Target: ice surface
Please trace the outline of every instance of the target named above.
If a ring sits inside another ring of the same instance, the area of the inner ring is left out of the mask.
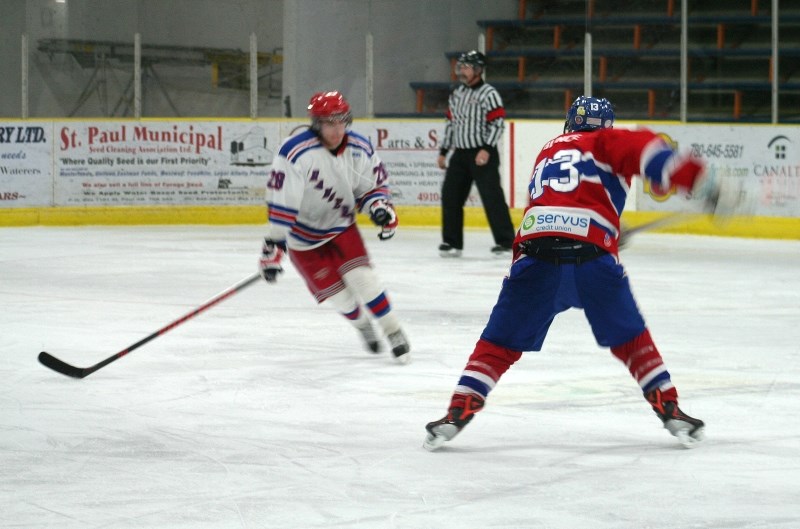
[[[484,409],[461,435],[435,454],[421,449],[425,422],[442,417],[451,392],[494,303],[508,262],[490,255],[491,239],[487,231],[469,231],[463,259],[438,258],[438,231],[402,228],[393,240],[381,242],[369,226],[363,227],[369,250],[411,342],[414,361],[406,367],[364,351],[357,333],[328,306],[317,306],[290,264],[275,286],[260,282],[84,379],[76,381],[44,368],[35,359],[42,349],[77,366],[89,366],[137,342],[255,271],[262,229],[257,226],[2,228],[0,237],[0,525],[5,528],[505,528],[800,528],[800,242],[643,234],[622,254],[637,298],[682,397],[682,409],[707,421],[707,442],[687,451],[663,429],[624,367],[594,341],[581,311],[559,315],[541,353],[527,353],[502,379]]]

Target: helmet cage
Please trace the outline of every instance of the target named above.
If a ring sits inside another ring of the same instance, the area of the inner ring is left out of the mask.
[[[347,128],[353,123],[352,115],[349,111],[345,113],[331,114],[327,116],[317,117],[312,115],[311,119],[312,123],[312,128],[317,131],[323,123],[329,123],[331,124],[344,123]]]
[[[611,104],[606,98],[598,98],[583,96],[579,96],[572,104],[567,112],[565,121],[564,132],[590,131],[605,128],[612,128],[614,121],[614,112]]]
[[[461,54],[458,59],[456,63],[456,67],[459,68],[463,65],[467,65],[475,69],[483,69],[486,63],[486,59],[484,55],[476,50],[472,50]]]

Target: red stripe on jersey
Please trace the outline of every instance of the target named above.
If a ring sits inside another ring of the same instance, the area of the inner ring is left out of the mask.
[[[322,233],[316,233],[308,231],[295,224],[291,231],[304,239],[308,240],[312,240],[319,241],[329,239],[336,235],[336,231],[332,230]]]
[[[296,220],[296,214],[290,214],[274,209],[270,209],[269,214],[269,219],[278,219],[294,224]]]
[[[299,152],[316,144],[320,143],[319,139],[315,137],[309,140],[300,143],[291,150],[287,155],[287,160],[293,161]]]

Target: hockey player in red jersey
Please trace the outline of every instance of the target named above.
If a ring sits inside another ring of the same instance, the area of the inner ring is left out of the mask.
[[[364,243],[355,223],[357,211],[367,213],[380,230],[378,236],[382,240],[389,240],[394,234],[399,221],[390,200],[387,171],[367,138],[348,129],[352,121],[349,103],[338,91],[314,94],[308,107],[312,127],[287,138],[281,145],[268,180],[266,198],[269,211],[269,222],[259,265],[266,282],[274,282],[282,271],[281,260],[286,251],[318,303],[328,300],[359,332],[369,350],[376,353],[382,349],[379,335],[371,322],[376,320],[388,341],[394,358],[400,363],[408,363],[410,346],[387,296],[371,266]]]
[[[688,448],[704,438],[704,422],[684,414],[678,406],[678,393],[633,297],[626,274],[617,257],[621,215],[633,176],[638,175],[663,188],[675,187],[702,199],[710,213],[722,215],[736,212],[738,194],[704,173],[704,162],[678,153],[652,131],[613,129],[614,115],[611,104],[605,99],[581,96],[574,101],[567,113],[564,133],[547,143],[537,157],[529,188],[531,200],[515,239],[513,262],[488,322],[458,381],[445,417],[426,425],[425,449],[436,450],[463,429],[484,406],[487,396],[502,376],[521,356],[523,351],[540,351],[554,316],[572,307],[583,309],[598,344],[609,349],[626,366],[666,429]]]

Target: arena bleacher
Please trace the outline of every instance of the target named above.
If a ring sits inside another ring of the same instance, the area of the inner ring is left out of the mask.
[[[584,42],[587,31],[592,35],[592,93],[623,105],[629,119],[679,119],[681,76],[681,15],[674,0],[628,1],[572,1],[520,0],[517,18],[475,21],[484,38],[488,63],[487,78],[502,94],[510,118],[559,118],[573,99],[584,91]],[[770,2],[754,0],[691,2],[688,10],[687,83],[688,121],[769,122],[771,115],[771,95],[776,68],[773,62]],[[800,1],[780,2],[777,83],[782,122],[800,122]],[[447,95],[455,82],[451,69],[462,50],[446,52],[443,73],[449,64],[450,80],[409,83],[416,94],[416,114],[440,116],[446,107]]]

